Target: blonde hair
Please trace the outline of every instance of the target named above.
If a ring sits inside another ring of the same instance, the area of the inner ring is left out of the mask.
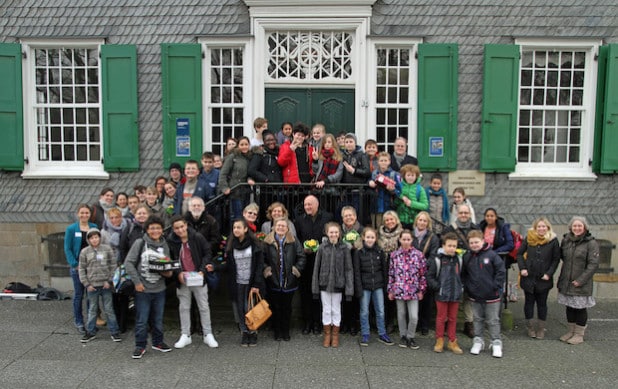
[[[254,202],[251,203],[244,207],[243,212],[244,213],[252,210],[256,212],[257,214],[259,211],[259,206]]]
[[[266,215],[266,216],[268,220],[272,220],[272,211],[276,208],[281,208],[282,210],[283,215],[287,218],[289,214],[284,204],[280,202],[274,202],[267,208]]]
[[[548,219],[546,217],[542,216],[535,219],[532,224],[532,229],[535,230],[536,230],[537,226],[539,223],[539,222],[543,222],[547,227],[548,228],[548,232],[551,231],[552,231],[552,226]],[[570,226],[569,224],[569,228],[570,230]]]
[[[432,221],[431,217],[428,212],[424,211],[422,211],[418,213],[414,220],[413,226],[415,227],[417,226],[417,222],[419,218],[419,217],[424,216],[426,217],[428,221],[427,230],[431,231],[432,229]]]
[[[396,220],[397,224],[400,224],[400,219],[398,215],[395,211],[391,210],[387,211],[383,214],[383,220],[388,216],[390,216],[394,218]]]

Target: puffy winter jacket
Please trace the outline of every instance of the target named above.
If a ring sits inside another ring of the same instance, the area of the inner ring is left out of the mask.
[[[470,299],[479,302],[495,301],[501,299],[506,272],[504,262],[497,253],[489,249],[489,245],[485,243],[484,248],[477,252],[471,251],[466,252],[463,259],[462,279],[466,290]]]
[[[580,237],[576,237],[571,232],[564,235],[561,247],[561,252],[563,263],[558,282],[558,290],[564,295],[587,296],[591,296],[593,288],[593,275],[599,264],[599,249],[597,241],[588,233]],[[581,285],[576,288],[571,282],[576,281]]]
[[[435,291],[435,297],[436,301],[447,302],[456,302],[460,300],[463,293],[463,285],[461,279],[462,261],[457,255],[451,256],[446,255],[441,247],[435,257],[428,261],[428,266],[427,281],[430,288]]]
[[[532,293],[536,291],[544,291],[553,288],[553,275],[556,270],[559,263],[560,255],[560,247],[556,237],[552,237],[547,244],[530,246],[528,237],[523,241],[518,253],[517,260],[520,273],[523,269],[528,271],[528,275],[520,277],[520,286],[525,292]],[[543,280],[542,278],[545,274],[549,275],[549,280]]]
[[[374,290],[386,287],[388,272],[387,260],[385,252],[376,244],[371,247],[364,246],[360,249],[355,251],[353,259],[353,266],[355,274],[355,289],[357,298],[362,296],[362,290]]]

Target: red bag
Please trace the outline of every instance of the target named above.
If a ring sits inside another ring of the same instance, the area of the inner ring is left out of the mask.
[[[518,251],[522,244],[523,239],[522,235],[517,232],[518,231],[511,230],[512,238],[513,236],[514,248],[508,254],[508,255],[513,261],[514,263],[516,260]]]

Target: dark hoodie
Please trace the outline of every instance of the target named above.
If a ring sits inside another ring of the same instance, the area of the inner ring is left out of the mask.
[[[249,164],[248,171],[248,176],[252,178],[257,182],[270,183],[279,183],[283,181],[281,168],[277,162],[278,158],[279,148],[277,145],[273,150],[266,147],[262,148],[253,148],[253,155]]]

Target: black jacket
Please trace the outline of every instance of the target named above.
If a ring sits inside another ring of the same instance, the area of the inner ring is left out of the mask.
[[[346,151],[343,156],[343,160],[351,165],[355,168],[354,173],[349,173],[345,167],[343,169],[343,176],[341,180],[342,183],[352,183],[367,184],[371,176],[371,173],[367,156],[363,151],[358,148],[350,153]]]
[[[277,161],[279,148],[277,146],[274,151],[264,147],[265,149],[257,148],[252,149],[254,153],[248,167],[248,176],[252,178],[257,182],[270,183],[278,183],[283,182],[281,167],[279,166]]]
[[[458,256],[449,256],[444,253],[442,249],[439,249],[437,255],[431,258],[427,261],[428,267],[428,271],[426,276],[428,287],[432,289],[435,293],[435,297],[436,301],[447,302],[456,302],[460,300],[463,293],[463,285],[461,279],[461,264]],[[438,263],[440,264],[438,270]]]
[[[124,263],[125,258],[133,244],[137,239],[141,239],[145,233],[142,225],[134,221],[127,223],[126,227],[121,232],[120,237],[119,248],[118,246],[120,263]]]
[[[410,164],[418,166],[418,162],[417,158],[409,155],[406,155],[403,160],[401,164],[399,164],[395,158],[394,154],[391,154],[391,166],[390,164],[391,169],[399,173],[401,166],[408,164]]]
[[[517,261],[520,272],[524,269],[528,271],[528,276],[524,277],[520,277],[520,286],[525,292],[532,293],[548,290],[553,287],[553,276],[559,263],[560,257],[560,244],[555,236],[546,244],[534,246],[529,245],[527,237],[523,240],[517,256]],[[549,275],[549,280],[543,280],[541,279],[545,274]],[[527,253],[525,260],[524,253]]]
[[[420,240],[415,237],[413,239],[412,245],[418,250],[422,252],[425,258],[431,258],[435,256],[437,252],[440,247],[440,240],[437,234],[432,231],[428,230],[424,237]]]
[[[353,257],[353,264],[355,279],[355,295],[360,298],[364,289],[373,291],[380,288],[385,289],[388,281],[388,259],[384,251],[376,243],[370,248],[364,245],[361,249],[355,251]]]
[[[243,241],[244,244],[251,246],[252,254],[251,271],[249,283],[249,287],[254,287],[260,289],[260,292],[263,296],[265,292],[265,284],[263,275],[264,259],[264,254],[261,243],[251,236],[247,235]],[[234,256],[234,243],[238,243],[238,239],[234,236],[230,236],[226,250],[226,260],[220,267],[227,272],[228,285],[230,296],[236,302],[237,292],[236,276],[237,274],[236,262]]]
[[[514,245],[513,238],[511,232],[509,223],[506,223],[504,219],[498,216],[496,223],[496,229],[493,243],[492,244],[491,249],[497,253],[507,253],[514,249]],[[487,226],[487,222],[483,219],[479,224],[479,227],[484,233]]]
[[[190,212],[186,212],[183,216],[189,227],[198,232],[209,242],[211,250],[214,252],[219,246],[222,239],[218,223],[214,217],[204,210],[199,219],[195,220]]]
[[[270,271],[271,275],[265,278],[267,287],[272,290],[285,292],[295,290],[299,285],[298,279],[292,272],[293,265],[298,271],[302,273],[305,267],[305,255],[302,244],[288,231],[283,242],[283,259],[284,265],[282,270],[280,259],[279,243],[276,238],[274,232],[269,233],[264,240],[264,248],[265,252],[264,263],[264,273]]]
[[[489,249],[489,245],[485,244],[482,250],[477,252],[467,251],[463,259],[462,280],[469,297],[473,300],[479,302],[495,301],[501,298],[506,272],[504,262],[497,253]]]
[[[195,267],[195,271],[206,273],[206,267],[208,264],[212,264],[212,256],[210,243],[200,233],[196,232],[191,228],[188,228],[188,238],[189,248],[191,253],[192,261]],[[180,254],[182,246],[182,243],[179,237],[171,230],[166,239],[170,250],[170,254],[172,259],[180,262],[182,268],[182,263]],[[174,271],[174,280],[176,280],[179,273],[185,269],[181,269]],[[204,277],[204,282],[205,284],[206,277]],[[177,285],[179,288],[180,284]]]

